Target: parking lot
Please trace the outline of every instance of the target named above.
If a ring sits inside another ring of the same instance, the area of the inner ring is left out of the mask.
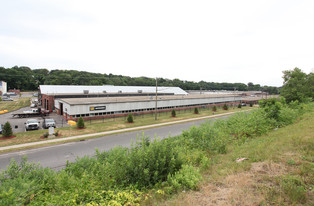
[[[45,118],[54,119],[56,123],[57,128],[63,127],[67,127],[69,126],[66,121],[61,117],[63,116],[58,115],[55,113],[51,113],[48,115],[43,117],[39,117],[21,118],[13,117],[13,114],[18,113],[23,113],[23,111],[26,111],[32,109],[29,107],[26,107],[22,108],[13,112],[6,113],[4,114],[0,114],[0,124],[4,124],[3,125],[8,121],[11,125],[13,132],[14,133],[27,131],[25,129],[25,123],[27,120],[28,119],[37,119],[40,123],[40,129],[44,129],[42,128],[43,118]]]

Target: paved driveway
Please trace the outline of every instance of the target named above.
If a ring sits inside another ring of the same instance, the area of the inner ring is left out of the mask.
[[[18,110],[11,112],[3,114],[0,114],[0,124],[4,124],[8,121],[11,125],[13,130],[13,133],[22,132],[26,131],[25,130],[25,123],[27,120],[28,119],[37,119],[39,122],[40,120],[40,129],[42,129],[42,127],[43,117],[39,117],[21,118],[13,117],[12,114],[17,113],[23,113],[23,111],[26,111],[32,109],[29,107],[25,107]],[[47,116],[43,118],[51,118],[55,120],[57,125],[57,127],[65,127],[69,126],[66,122],[62,117],[62,116],[56,114],[56,113],[52,113]]]

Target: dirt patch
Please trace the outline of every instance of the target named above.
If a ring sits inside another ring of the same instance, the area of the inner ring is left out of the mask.
[[[0,137],[0,140],[5,140],[15,138],[17,136],[12,136],[8,137]]]
[[[249,171],[233,174],[227,176],[221,181],[208,184],[201,186],[200,191],[196,192],[190,192],[181,196],[181,198],[177,199],[174,205],[196,205],[200,206],[204,205],[242,205],[258,205],[265,200],[265,191],[262,189],[264,185],[270,185],[269,178],[272,177],[279,176],[285,174],[287,170],[284,165],[271,162],[259,162],[257,163],[252,163],[251,168]]]

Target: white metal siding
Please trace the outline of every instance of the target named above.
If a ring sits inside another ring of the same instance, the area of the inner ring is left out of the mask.
[[[63,111],[70,115],[88,114],[108,112],[117,112],[129,110],[135,110],[155,108],[155,100],[138,102],[128,102],[106,103],[102,103],[86,105],[70,105],[60,100],[61,103],[63,103]],[[185,98],[173,100],[160,100],[156,103],[158,108],[163,107],[171,107],[188,106],[195,105],[212,104],[222,102],[226,102],[241,101],[242,97],[218,97],[214,98],[185,99]],[[106,106],[106,110],[102,110],[90,111],[90,107],[96,107],[99,106]],[[59,107],[59,100],[55,100],[55,105]]]

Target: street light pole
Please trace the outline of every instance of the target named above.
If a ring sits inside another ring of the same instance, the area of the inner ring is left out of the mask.
[[[156,78],[156,91],[155,104],[155,120],[157,120],[157,76]]]

